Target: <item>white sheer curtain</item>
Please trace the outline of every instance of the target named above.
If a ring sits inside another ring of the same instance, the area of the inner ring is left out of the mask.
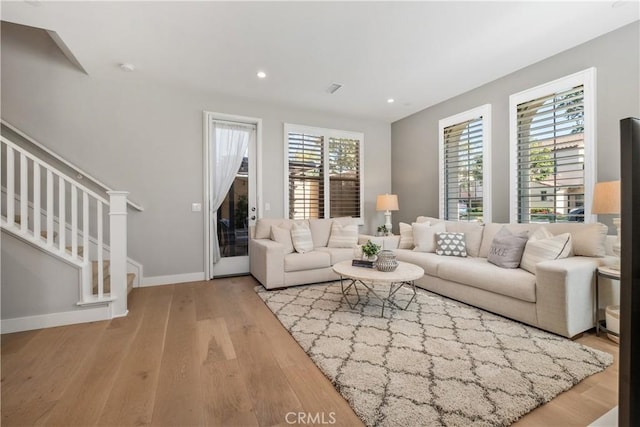
[[[235,178],[243,159],[247,153],[250,141],[254,138],[256,130],[255,125],[217,121],[213,120],[210,127],[211,133],[209,140],[210,144],[211,162],[210,167],[212,179],[210,195],[213,227],[213,237],[212,258],[215,265],[221,258],[217,229],[217,211],[222,204]]]

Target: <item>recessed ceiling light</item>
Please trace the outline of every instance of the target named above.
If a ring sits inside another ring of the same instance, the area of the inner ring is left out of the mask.
[[[266,77],[266,73],[264,71],[260,71],[257,73],[257,77],[261,79],[267,78]]]
[[[121,70],[125,71],[126,72],[131,72],[135,70],[135,66],[133,64],[129,63],[121,63],[119,66]]]
[[[396,101],[392,98],[388,98],[390,99],[387,99],[387,103],[393,103]]]

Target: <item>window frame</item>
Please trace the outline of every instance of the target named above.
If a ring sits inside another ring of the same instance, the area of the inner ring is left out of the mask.
[[[509,99],[509,153],[510,185],[510,223],[519,223],[518,210],[518,136],[517,111],[518,105],[539,98],[561,92],[572,87],[583,86],[584,116],[583,120],[584,128],[583,134],[584,148],[584,175],[583,179],[584,191],[584,223],[592,223],[596,221],[596,217],[591,213],[593,192],[596,179],[596,157],[597,149],[595,136],[597,123],[596,108],[596,68],[592,67],[587,69],[540,85],[511,95]]]
[[[472,120],[478,117],[482,117],[482,153],[483,165],[482,172],[483,176],[482,195],[483,211],[482,222],[487,223],[492,222],[492,195],[491,150],[492,142],[491,115],[492,111],[491,104],[485,104],[439,120],[438,136],[439,138],[439,217],[445,219],[446,194],[445,193],[445,159],[444,155],[445,141],[445,137],[444,132],[446,128]]]
[[[359,204],[360,216],[356,220],[358,225],[364,225],[364,133],[362,132],[348,131],[333,129],[308,126],[288,123],[284,123],[284,133],[283,137],[284,143],[284,217],[289,219],[289,133],[302,133],[317,136],[322,136],[325,147],[323,158],[324,175],[323,179],[324,191],[324,218],[330,218],[330,208],[331,194],[329,158],[329,138],[336,138],[357,139],[359,142]]]

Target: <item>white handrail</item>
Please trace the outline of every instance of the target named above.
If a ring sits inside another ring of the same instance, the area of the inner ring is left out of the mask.
[[[24,139],[49,155],[67,166],[86,178],[87,178],[100,187],[106,192],[114,190],[99,180],[73,164],[40,143],[3,119],[0,119],[0,123]],[[136,210],[141,212],[145,210],[141,205],[127,199],[127,204]]]
[[[38,158],[31,153],[15,144],[4,136],[0,136],[0,140],[8,146],[11,147],[13,151],[17,151],[23,154],[28,158],[56,175],[66,181],[71,182],[67,177],[66,174],[44,161]],[[105,198],[99,195],[92,190],[81,184],[74,181],[78,188],[95,198],[102,201],[103,203],[108,205],[110,203]],[[9,161],[8,165],[13,171],[13,162],[9,166]],[[11,175],[11,179],[13,180],[13,175]]]

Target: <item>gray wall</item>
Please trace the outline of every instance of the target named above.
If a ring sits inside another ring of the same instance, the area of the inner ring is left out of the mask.
[[[2,262],[1,277],[1,314],[3,319],[40,315],[81,310],[76,304],[79,300],[80,272],[78,268],[62,262],[56,257],[26,243],[2,230],[0,241]]]
[[[636,22],[622,28],[441,103],[426,109],[392,124],[392,174],[393,192],[398,194],[401,210],[394,215],[394,223],[414,221],[418,215],[439,217],[438,198],[438,120],[487,103],[492,104],[492,160],[493,198],[492,205],[494,222],[509,222],[509,96],[513,94],[591,67],[597,67],[597,181],[620,179],[619,119],[631,116],[640,117],[640,23]],[[600,222],[611,223],[609,216],[599,216]],[[611,234],[616,231],[610,227]]]
[[[129,256],[144,264],[145,277],[204,272],[203,246],[204,240],[203,214],[190,212],[191,202],[203,202],[203,159],[202,110],[263,118],[263,170],[261,176],[263,187],[263,201],[271,204],[271,211],[262,214],[268,217],[283,217],[284,162],[283,122],[361,132],[365,134],[364,188],[365,196],[365,232],[384,222],[383,215],[375,211],[375,195],[391,191],[391,131],[389,123],[343,116],[326,112],[308,111],[246,99],[159,84],[146,77],[144,69],[123,75],[117,80],[83,74],[72,66],[43,32],[3,22],[1,52],[2,118],[114,189],[129,191],[132,199],[144,206],[145,212],[129,211]]]

